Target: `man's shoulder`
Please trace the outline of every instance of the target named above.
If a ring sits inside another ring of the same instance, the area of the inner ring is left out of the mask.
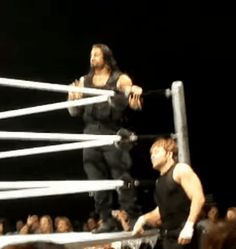
[[[118,79],[119,77],[119,80],[127,80],[125,81],[129,80],[130,82],[131,78],[128,74],[121,72],[117,75],[119,75]]]
[[[118,88],[122,88],[124,86],[130,86],[132,85],[132,81],[130,77],[128,77],[130,76],[124,73],[121,73],[118,78],[117,81],[117,86]]]
[[[188,164],[186,163],[182,163],[180,162],[176,164],[174,170],[174,174],[177,175],[182,175],[184,174],[193,172],[193,171],[192,167]]]
[[[179,163],[176,163],[175,168],[181,169],[184,170],[192,170],[192,168],[189,164],[181,162],[177,162]]]

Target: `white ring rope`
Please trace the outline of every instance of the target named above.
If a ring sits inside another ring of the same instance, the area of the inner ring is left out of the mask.
[[[87,187],[90,188],[94,188],[95,185],[99,190],[100,187],[103,191],[105,188],[105,186],[109,186],[106,188],[110,189],[114,189],[123,186],[124,182],[123,180],[67,180],[59,181],[61,180],[57,180],[55,181],[0,181],[0,190],[18,189],[33,188],[40,188],[61,187],[63,184],[63,187],[72,187],[79,188],[81,185],[83,189]],[[96,190],[90,190],[93,191],[98,191]],[[88,192],[90,191],[89,189]]]
[[[27,140],[48,141],[82,141],[91,140],[110,139],[117,142],[121,140],[121,136],[117,135],[99,135],[87,134],[57,133],[46,133],[26,132],[18,132],[0,131],[0,140]]]
[[[99,103],[108,101],[109,96],[105,95],[100,95],[102,96],[88,97],[83,99],[68,101],[61,102],[50,104],[43,105],[31,107],[8,111],[0,112],[0,119],[4,119],[9,118],[26,115],[45,112],[56,110],[63,109],[76,106],[81,106],[95,103]]]
[[[96,95],[101,95],[114,96],[115,92],[111,90],[106,90],[91,88],[80,87],[64,85],[51,83],[47,83],[31,81],[20,80],[7,78],[0,78],[0,85],[3,85],[9,87],[26,88],[31,89],[44,90],[58,92],[78,92]]]
[[[0,159],[16,157],[32,155],[47,153],[57,152],[64,151],[75,150],[83,148],[97,147],[101,146],[110,145],[114,144],[117,140],[119,141],[120,139],[113,139],[115,140],[109,139],[100,139],[98,140],[84,141],[82,142],[68,143],[57,145],[53,145],[36,147],[25,149],[14,150],[2,152],[0,152]]]
[[[124,180],[99,180],[91,181],[87,181],[45,181],[41,181],[32,182],[34,181],[18,182],[2,182],[0,186],[0,200],[13,199],[17,199],[46,196],[70,194],[80,193],[87,192],[93,192],[107,190],[114,190],[124,185]],[[19,189],[13,190],[8,189],[14,189],[13,186]],[[31,188],[30,186],[31,183]]]
[[[21,244],[29,242],[50,242],[58,244],[63,244],[69,249],[75,248],[79,249],[87,247],[93,247],[97,245],[101,245],[113,242],[112,244],[112,248],[119,249],[123,248],[125,245],[129,245],[130,248],[134,249],[138,249],[142,243],[146,243],[150,244],[151,248],[155,248],[154,247],[159,236],[159,229],[153,229],[151,230],[146,230],[142,236],[138,237],[134,237],[131,232],[115,232],[107,233],[95,234],[88,232],[76,232],[60,233],[46,234],[10,235],[5,235],[0,237],[0,249],[8,245]]]

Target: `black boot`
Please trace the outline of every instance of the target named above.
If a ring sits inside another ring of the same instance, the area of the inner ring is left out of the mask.
[[[109,218],[105,220],[103,221],[102,221],[98,228],[97,228],[93,230],[92,229],[92,233],[102,233],[117,232],[122,230],[122,229],[119,223],[113,218]]]

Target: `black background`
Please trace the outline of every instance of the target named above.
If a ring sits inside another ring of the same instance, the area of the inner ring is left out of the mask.
[[[89,66],[89,53],[93,43],[105,43],[110,46],[121,69],[129,74],[135,83],[143,87],[144,91],[170,88],[173,81],[181,80],[184,85],[191,159],[191,164],[202,180],[205,193],[212,193],[224,212],[225,208],[235,204],[234,186],[235,182],[234,170],[235,166],[234,113],[235,54],[235,17],[231,8],[228,4],[195,1],[141,1],[93,1],[51,0],[25,1],[9,0],[0,2],[0,77],[64,84],[68,84],[78,77],[86,73]],[[81,151],[74,151],[0,160],[0,180],[43,180],[86,179],[81,162]],[[51,212],[56,214],[65,212],[75,216],[88,211],[87,206],[91,208],[92,202],[85,193],[79,196],[75,195],[9,201],[1,201],[1,215],[24,215],[33,212]],[[34,115],[3,120],[0,121],[0,129],[10,131],[59,132],[67,133],[74,132],[80,133],[82,128],[81,121],[71,118],[65,110],[61,110]],[[173,126],[171,102],[154,95],[144,97],[144,109],[139,113],[129,112],[129,127],[139,134],[156,134],[173,132]],[[24,89],[0,87],[0,110],[3,111],[62,101],[66,99],[66,94]],[[149,151],[150,141],[142,141],[135,146],[131,152],[134,160],[133,175],[139,179],[156,179],[157,173],[152,171],[149,159]],[[1,141],[1,151],[47,144],[31,142]],[[144,191],[140,199],[149,199],[152,207],[151,194]]]

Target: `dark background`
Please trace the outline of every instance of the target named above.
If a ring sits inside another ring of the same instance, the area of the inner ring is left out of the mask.
[[[68,84],[78,77],[86,73],[89,66],[89,53],[93,43],[106,43],[111,47],[121,69],[129,74],[135,83],[143,87],[144,91],[170,88],[173,81],[181,80],[184,85],[191,159],[191,165],[201,178],[206,194],[212,194],[222,209],[222,215],[226,207],[236,205],[236,198],[234,194],[235,178],[234,174],[235,162],[234,120],[235,113],[233,101],[234,97],[235,69],[235,18],[232,7],[225,3],[190,1],[127,1],[95,1],[50,0],[26,1],[8,0],[0,2],[0,77],[64,84]],[[47,180],[86,179],[81,162],[81,151],[72,151],[0,160],[0,180]],[[24,216],[31,212],[50,212],[56,214],[64,213],[80,217],[94,206],[87,194],[76,195],[5,201],[1,201],[1,216]],[[173,119],[171,101],[154,95],[145,95],[143,111],[137,113],[129,112],[129,127],[138,134],[156,134],[173,132]],[[66,133],[74,132],[81,133],[82,126],[81,121],[71,118],[65,109],[57,111],[3,120],[0,121],[0,129],[8,131],[59,132]],[[66,94],[23,89],[0,87],[0,110],[3,111],[62,101],[66,100]],[[138,179],[155,179],[158,174],[152,171],[149,159],[149,148],[151,141],[140,141],[131,151],[134,161],[133,174]],[[0,141],[1,151],[48,144],[35,142]],[[143,189],[139,195],[145,210],[153,206],[151,191]]]

